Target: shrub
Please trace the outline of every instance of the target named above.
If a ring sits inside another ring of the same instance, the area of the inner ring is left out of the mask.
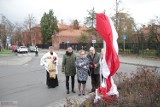
[[[143,67],[139,69],[138,70],[136,74],[132,74],[130,78],[128,78],[121,74],[121,77],[119,78],[123,77],[123,82],[119,83],[118,86],[119,91],[120,95],[120,97],[116,100],[108,102],[104,101],[99,101],[94,107],[130,107],[159,107],[160,105],[160,77],[158,73],[151,69],[145,68],[147,67]]]
[[[120,94],[119,98],[115,99],[111,99],[106,101],[100,100],[98,102],[94,103],[94,95],[93,95],[79,106],[77,107],[160,107],[160,76],[156,70],[150,69],[146,67],[140,67],[135,74],[131,74],[131,77],[129,78],[124,75],[126,74],[121,73],[117,73],[117,76],[121,79],[118,85],[119,94]]]

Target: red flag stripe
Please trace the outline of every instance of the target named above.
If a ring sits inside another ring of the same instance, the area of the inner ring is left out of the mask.
[[[111,82],[111,78],[110,80],[111,76],[113,76],[115,74],[118,69],[120,64],[118,56],[114,48],[113,41],[113,36],[114,36],[112,31],[112,27],[111,27],[109,18],[105,15],[102,13],[98,13],[100,14],[96,14],[96,28],[97,32],[98,32],[105,42],[106,46],[104,47],[106,47],[105,51],[106,49],[105,54],[105,60],[110,71],[110,74],[106,80],[107,86],[107,90],[109,91],[112,85]]]

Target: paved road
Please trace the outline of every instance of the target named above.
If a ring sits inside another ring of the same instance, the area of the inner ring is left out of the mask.
[[[33,53],[25,54],[18,54],[18,56],[13,55],[5,56],[0,56],[0,101],[17,101],[18,105],[18,107],[46,107],[44,106],[51,104],[49,103],[54,103],[63,99],[67,96],[74,96],[78,97],[78,95],[72,93],[68,95],[66,94],[65,83],[65,79],[64,75],[60,72],[59,73],[58,77],[59,81],[59,87],[57,87],[53,89],[49,89],[47,88],[45,83],[46,79],[46,73],[43,67],[39,65],[39,63],[41,56],[47,51],[43,50],[45,51],[41,51],[38,57],[35,57]],[[129,58],[124,57],[120,57],[121,62],[122,62],[118,72],[124,72],[128,74],[137,70],[137,66],[132,62],[135,62],[131,59],[135,60],[135,58],[130,58],[130,61],[128,60]],[[61,71],[61,66],[62,56],[64,53],[64,51],[57,51],[57,52],[59,56],[59,68],[58,66],[59,71]],[[91,88],[90,81],[90,77],[87,82],[87,92],[89,92]],[[76,92],[77,90],[77,81],[75,85],[76,87]],[[128,64],[127,65],[127,61],[132,63]],[[159,59],[158,62],[156,63],[159,63]]]
[[[43,107],[54,101],[59,100],[67,96],[78,95],[72,93],[68,95],[66,94],[65,83],[65,78],[63,73],[59,72],[58,78],[59,80],[59,87],[53,89],[49,89],[47,88],[45,83],[46,81],[46,73],[43,67],[39,65],[39,62],[41,57],[44,53],[43,52],[37,57],[35,57],[34,54],[28,54],[22,55],[24,54],[20,54],[17,56],[6,56],[2,58],[1,56],[1,60],[2,62],[0,65],[0,101],[15,101],[18,103],[18,107]],[[62,56],[60,53],[59,57],[60,61],[59,62],[59,66],[58,68],[61,72],[61,66]],[[19,63],[20,59],[30,61],[26,63],[23,63],[27,61],[21,61],[22,64]],[[32,57],[32,59],[27,60],[27,58],[29,58]],[[88,87],[88,92],[90,89],[90,87]],[[16,58],[17,60],[17,61],[15,60]],[[78,85],[76,84],[75,84],[76,86]],[[76,89],[77,91],[77,86]],[[3,62],[2,60],[3,58]]]

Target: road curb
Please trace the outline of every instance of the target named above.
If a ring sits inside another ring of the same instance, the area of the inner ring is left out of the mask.
[[[139,66],[144,66],[149,67],[160,68],[160,66],[154,66],[150,65],[138,64],[125,62],[119,62],[122,64],[134,65]]]
[[[84,102],[92,96],[96,95],[95,94],[93,91],[92,93],[90,93],[84,96],[80,96],[76,95],[68,97],[55,101],[54,102],[49,104],[50,105],[44,106],[47,107],[75,107],[75,105],[73,104],[80,105],[84,104]],[[71,103],[69,106],[65,106],[67,105],[67,101],[68,99],[70,104]]]

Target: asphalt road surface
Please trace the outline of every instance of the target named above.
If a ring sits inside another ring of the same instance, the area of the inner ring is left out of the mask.
[[[45,67],[40,66],[40,59],[44,53],[43,51],[43,53],[39,53],[39,56],[31,56],[33,57],[32,60],[24,64],[20,65],[0,65],[0,100],[1,102],[5,101],[12,102],[12,101],[17,102],[17,107],[43,107],[51,103],[59,100],[67,96],[73,96],[73,95],[78,96],[78,94],[76,93],[71,93],[68,95],[66,93],[65,82],[65,78],[64,74],[61,73],[61,66],[62,58],[62,54],[59,54],[59,65],[58,67],[59,71],[58,78],[59,82],[59,86],[55,88],[48,89],[46,85],[46,72],[44,68]],[[121,64],[120,68],[119,68],[118,72],[124,72],[128,73],[136,71],[136,66],[134,65]],[[87,83],[87,92],[89,92],[91,88],[90,79],[90,77],[89,76]],[[75,81],[75,91],[78,92],[77,85],[77,81]],[[21,55],[21,56],[22,58],[28,55]],[[12,60],[13,56],[8,59]],[[5,58],[9,58],[7,57],[2,57]]]

